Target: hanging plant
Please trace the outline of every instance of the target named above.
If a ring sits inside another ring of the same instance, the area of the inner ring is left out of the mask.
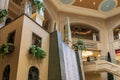
[[[46,53],[43,48],[41,48],[39,47],[40,41],[39,39],[36,39],[35,43],[36,45],[31,45],[30,49],[29,50],[30,54],[31,54],[38,59],[41,58],[45,58],[46,57]],[[37,43],[38,44],[36,44],[36,43]]]
[[[0,46],[0,53],[3,58],[4,56],[9,54],[13,52],[14,50],[14,45],[12,43],[8,43],[6,44],[2,44],[2,46]]]
[[[4,18],[8,15],[8,13],[6,9],[0,9],[0,23],[4,22]]]
[[[43,2],[42,2],[38,0],[30,0],[33,7],[36,7],[36,10],[39,11],[41,10],[44,11],[44,7]]]
[[[41,48],[36,45],[32,45],[30,48],[30,53],[38,59],[41,58],[45,58],[46,56],[46,51],[45,53],[44,49]]]

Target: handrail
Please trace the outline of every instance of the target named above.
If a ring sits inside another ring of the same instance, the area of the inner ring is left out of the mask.
[[[112,59],[114,58],[109,58],[105,56],[102,56],[96,59],[92,58],[94,59],[91,58],[90,62],[94,62],[98,60],[104,60],[115,64],[120,65],[120,60]]]
[[[99,60],[103,60],[116,64],[120,65],[120,60],[112,59],[114,58],[109,58],[105,56],[102,56],[97,59]]]

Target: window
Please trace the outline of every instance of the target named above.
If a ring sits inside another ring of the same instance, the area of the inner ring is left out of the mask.
[[[32,66],[33,67],[30,67],[28,76],[28,80],[40,80],[39,77],[39,71],[36,67]]]
[[[8,43],[13,43],[14,44],[15,35],[15,31],[14,31],[8,34],[7,44]]]
[[[40,37],[37,35],[33,33],[32,38],[32,45],[39,45],[37,46],[41,47],[41,41],[42,41],[41,37]]]
[[[117,27],[113,29],[113,32],[114,40],[120,39],[120,25],[118,26]]]
[[[12,1],[18,5],[21,5],[19,4],[23,1],[21,0],[14,0]]]
[[[10,65],[7,65],[4,70],[2,80],[9,80],[10,70]]]
[[[82,24],[71,24],[71,29],[72,37],[75,38],[85,39],[90,40],[96,41],[100,41],[100,36],[99,38],[100,35],[99,30],[91,26]]]

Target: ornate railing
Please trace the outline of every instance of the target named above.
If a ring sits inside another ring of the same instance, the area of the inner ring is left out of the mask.
[[[116,59],[105,57],[106,56],[101,56],[101,57],[97,59],[101,60],[105,60],[112,63],[120,65],[120,60],[116,60]]]

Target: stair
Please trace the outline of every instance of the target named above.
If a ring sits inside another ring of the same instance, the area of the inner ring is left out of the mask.
[[[113,74],[117,76],[120,76],[120,66],[116,64],[103,60],[97,60],[97,61],[86,63],[84,65],[84,71],[87,72],[108,72]]]

